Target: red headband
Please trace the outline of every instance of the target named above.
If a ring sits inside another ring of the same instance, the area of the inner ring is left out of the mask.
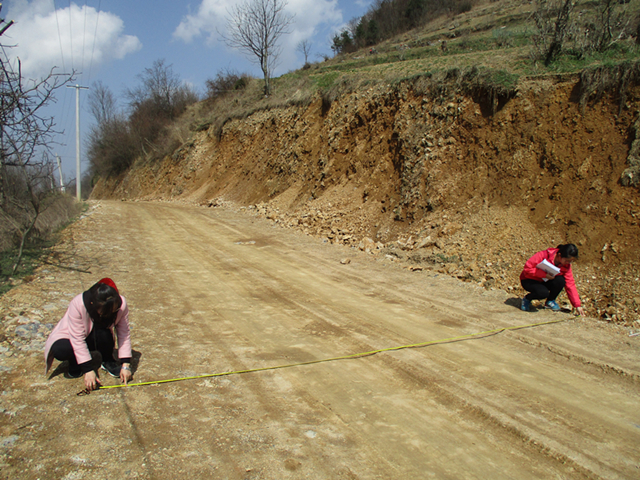
[[[111,287],[116,290],[116,291],[119,295],[119,292],[115,284],[112,279],[108,278],[104,278],[100,280],[99,279],[98,283],[107,285]]]

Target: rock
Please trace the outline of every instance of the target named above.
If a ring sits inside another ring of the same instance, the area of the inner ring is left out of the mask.
[[[15,334],[20,337],[24,338],[27,337],[31,337],[35,335],[38,331],[40,324],[38,323],[29,323],[31,324],[19,325],[15,330]]]
[[[360,242],[358,246],[358,248],[362,251],[366,251],[370,252],[376,249],[376,245],[374,241],[370,238],[368,237],[364,237]]]
[[[340,261],[341,264],[346,265],[351,263],[351,259],[349,258],[345,258]]]
[[[441,233],[442,236],[451,236],[459,232],[463,228],[461,224],[456,222],[454,222],[446,225],[442,228]]]
[[[12,436],[5,437],[1,439],[0,440],[0,447],[6,448],[11,446],[16,443],[19,437],[15,435],[10,435]]]
[[[427,236],[419,241],[416,245],[416,249],[426,248],[427,247],[434,246],[436,242],[435,240],[430,237],[432,236]]]

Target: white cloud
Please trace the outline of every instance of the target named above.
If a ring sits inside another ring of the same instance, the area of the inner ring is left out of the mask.
[[[281,45],[280,66],[279,70],[285,71],[300,66],[300,60],[297,56],[296,49],[299,42],[306,39],[311,39],[320,32],[336,30],[344,21],[337,0],[288,0],[285,10],[288,14],[295,15],[290,29],[291,33],[282,37]],[[173,34],[174,38],[181,40],[188,43],[199,37],[203,37],[208,45],[220,47],[220,36],[219,32],[223,33],[226,28],[227,19],[231,7],[238,4],[238,0],[203,0],[195,13],[184,17]]]
[[[85,5],[81,7],[71,2],[66,8],[55,10],[52,0],[19,0],[11,4],[11,8],[4,17],[8,20],[13,19],[15,23],[3,36],[3,43],[7,45],[14,44],[15,48],[7,49],[12,58],[19,57],[22,64],[23,76],[30,78],[38,78],[48,75],[53,67],[58,67],[56,73],[68,73],[73,69],[80,73],[98,69],[101,65],[115,59],[120,59],[140,49],[142,45],[137,37],[123,34],[125,23],[117,16]]]
[[[176,29],[173,34],[174,38],[182,40],[187,43],[191,42],[194,38],[205,35],[207,44],[211,45],[216,43],[218,37],[217,30],[224,30],[229,9],[235,2],[232,0],[203,0],[198,8],[197,13],[188,15],[184,17]]]

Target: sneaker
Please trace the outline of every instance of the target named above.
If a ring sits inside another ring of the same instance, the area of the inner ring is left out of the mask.
[[[555,312],[557,312],[561,310],[560,306],[554,301],[552,300],[553,301],[548,301],[545,303],[545,307],[546,309],[550,309]]]
[[[109,374],[114,377],[118,378],[120,375],[121,369],[121,365],[114,361],[108,361],[102,363],[101,368],[104,370]]]
[[[70,368],[64,373],[64,377],[68,379],[75,379],[79,378],[83,376],[81,369],[78,366],[77,369]]]
[[[521,305],[521,310],[530,312],[531,310],[531,301],[523,297]]]

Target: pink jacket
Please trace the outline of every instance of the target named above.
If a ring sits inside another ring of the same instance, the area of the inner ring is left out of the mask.
[[[546,272],[535,267],[544,259],[553,264],[558,248],[549,248],[549,249],[538,252],[528,259],[520,276],[520,280],[529,279],[540,281],[546,277]],[[572,272],[571,264],[567,264],[560,267],[560,275],[565,278],[565,287],[567,295],[574,308],[580,307],[581,303]]]
[[[45,375],[49,370],[53,362],[53,358],[50,354],[51,345],[60,339],[69,339],[71,343],[78,365],[91,360],[91,356],[85,340],[92,330],[93,323],[88,312],[83,303],[83,295],[79,294],[72,299],[65,314],[53,330],[46,341],[44,354],[46,365]],[[118,358],[128,358],[132,357],[128,312],[128,308],[125,298],[121,295],[122,305],[117,314],[114,325],[111,329],[115,328],[118,342]]]

